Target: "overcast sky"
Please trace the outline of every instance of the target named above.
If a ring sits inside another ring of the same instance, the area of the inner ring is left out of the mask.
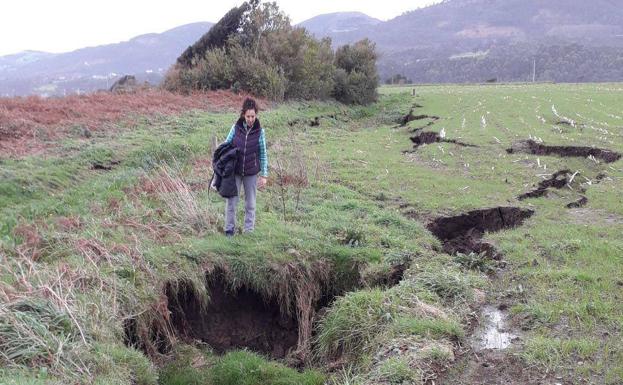
[[[153,0],[149,1],[139,0],[10,0],[3,2],[0,13],[0,56],[19,52],[25,50],[35,50],[58,53],[85,47],[126,41],[138,35],[155,32],[159,33],[184,24],[202,21],[216,22],[230,9],[241,4],[243,0]],[[278,4],[283,11],[290,16],[294,24],[323,13],[350,11],[358,11],[383,20],[388,20],[408,11],[435,3],[440,0],[278,0]]]

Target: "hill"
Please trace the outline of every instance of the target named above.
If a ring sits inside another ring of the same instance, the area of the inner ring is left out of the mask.
[[[297,26],[303,27],[317,37],[327,36],[331,36],[333,40],[338,40],[337,36],[346,33],[352,33],[361,29],[374,26],[383,22],[381,20],[374,18],[360,12],[339,12],[334,13],[319,15],[298,24]]]
[[[8,96],[32,94],[48,95],[62,95],[66,93],[85,92],[108,88],[116,78],[124,74],[134,74],[139,81],[148,81],[154,84],[159,83],[167,70],[175,61],[180,52],[193,43],[211,27],[212,23],[203,22],[190,24],[175,28],[159,34],[154,33],[142,35],[120,43],[85,48],[66,53],[58,54],[35,52],[28,52],[0,57],[0,96]]]
[[[623,10],[615,0],[599,0],[588,2],[577,0],[448,0],[441,3],[409,12],[386,22],[361,26],[345,32],[325,31],[324,36],[331,37],[336,45],[348,43],[367,37],[375,41],[383,55],[379,63],[379,72],[384,79],[398,72],[418,82],[477,82],[494,78],[500,81],[532,81],[533,64],[536,59],[536,79],[546,81],[610,81],[623,80],[623,68],[620,64],[623,57]]]

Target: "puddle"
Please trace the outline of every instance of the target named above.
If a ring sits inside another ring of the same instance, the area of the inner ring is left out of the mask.
[[[502,311],[495,307],[491,306],[486,306],[483,308],[484,324],[474,335],[472,342],[472,348],[476,351],[491,349],[502,350],[507,349],[518,336],[506,331],[506,316]]]

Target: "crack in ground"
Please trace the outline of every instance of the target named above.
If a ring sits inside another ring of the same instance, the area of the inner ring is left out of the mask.
[[[465,349],[458,348],[457,355],[463,357],[460,362],[454,365],[454,369],[440,377],[440,384],[521,384],[532,383],[530,377],[532,373],[526,370],[520,359],[505,352],[519,336],[514,332],[506,324],[506,305],[494,306],[486,303],[481,309],[484,322],[471,336],[469,346]],[[475,210],[456,216],[440,217],[429,223],[427,227],[442,243],[445,252],[451,255],[470,252],[485,253],[492,258],[501,259],[501,255],[492,244],[481,241],[485,232],[492,232],[517,227],[534,214],[533,210],[514,207],[498,207],[487,209]]]
[[[207,281],[207,288],[209,295],[209,303],[205,306],[191,288],[183,286],[175,290],[170,286],[166,290],[173,328],[182,336],[190,340],[199,340],[208,344],[219,354],[232,350],[246,348],[266,355],[275,359],[285,358],[287,354],[296,349],[298,338],[298,323],[295,315],[283,313],[276,298],[267,298],[249,287],[243,285],[234,289],[219,274]]]
[[[452,143],[464,147],[479,147],[476,145],[461,142],[456,140],[442,138],[438,133],[432,132],[422,132],[417,135],[409,138],[414,144],[414,148],[418,147],[425,144],[429,144],[439,142]]]
[[[523,141],[519,141],[512,144],[511,148],[507,149],[507,153],[526,153],[536,155],[557,155],[563,157],[594,157],[595,159],[599,159],[607,163],[611,163],[620,159],[622,155],[614,151],[599,148],[582,146],[550,146],[535,142],[533,139]]]
[[[542,197],[546,195],[549,188],[553,188],[560,189],[568,185],[571,181],[572,174],[570,170],[566,169],[555,172],[550,178],[549,178],[539,182],[537,188],[533,190],[518,196],[518,200],[525,200],[523,199]]]
[[[485,232],[493,232],[522,225],[523,221],[534,214],[533,210],[514,207],[498,207],[496,208],[475,210],[456,216],[438,218],[429,223],[427,227],[442,243],[444,252],[453,255],[459,252],[465,254],[472,252],[479,254],[483,253],[494,259],[501,259],[501,254],[489,243],[481,240]]]
[[[399,126],[402,127],[406,126],[406,125],[412,121],[419,120],[427,119],[431,119],[434,121],[430,123],[429,124],[429,125],[440,119],[440,117],[432,115],[420,114],[422,115],[413,115],[413,109],[411,109],[409,113],[407,115],[403,116],[399,122]]]

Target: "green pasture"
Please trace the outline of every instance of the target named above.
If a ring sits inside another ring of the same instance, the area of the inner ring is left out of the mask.
[[[521,339],[511,349],[530,369],[594,383],[619,384],[623,373],[623,160],[608,164],[594,159],[506,153],[514,142],[534,138],[548,145],[593,146],[623,152],[623,84],[513,84],[381,87],[379,102],[367,107],[351,107],[329,102],[294,102],[277,105],[259,115],[267,132],[272,184],[258,195],[258,220],[255,232],[228,239],[222,235],[223,200],[207,190],[210,155],[215,143],[224,138],[236,115],[196,111],[175,117],[145,118],[137,125],[88,138],[66,137],[44,156],[0,160],[0,384],[96,383],[107,384],[322,384],[419,383],[438,374],[429,368],[447,368],[456,363],[453,350],[470,338],[469,313],[478,311],[473,289],[485,290],[487,303],[508,305],[513,327],[521,331]],[[124,343],[124,321],[130,319],[148,328],[163,317],[158,307],[167,284],[190,283],[210,307],[204,276],[215,269],[225,269],[233,286],[244,285],[264,295],[279,297],[283,308],[293,307],[291,295],[301,289],[301,277],[333,299],[314,321],[306,372],[293,370],[286,364],[243,350],[219,356],[203,343],[192,346],[176,336],[168,350],[154,355]],[[454,256],[446,255],[426,226],[432,218],[499,206],[518,206],[536,211],[521,227],[485,235],[504,254],[505,268],[496,263],[494,276],[463,267]],[[551,190],[546,197],[516,200],[546,176],[567,168],[578,178],[569,187]],[[421,131],[445,132],[445,138],[475,145],[471,148],[441,141],[414,149],[410,137]],[[167,174],[191,190],[186,196],[159,187]],[[397,266],[407,267],[401,283],[392,287],[383,282]],[[303,186],[281,185],[279,177],[296,174],[305,178]],[[400,119],[413,109],[413,115],[434,115],[399,126]],[[586,206],[569,210],[566,205],[584,195],[589,199]],[[396,345],[413,347],[402,353],[392,353]],[[325,370],[340,359],[345,360],[340,368]]]

